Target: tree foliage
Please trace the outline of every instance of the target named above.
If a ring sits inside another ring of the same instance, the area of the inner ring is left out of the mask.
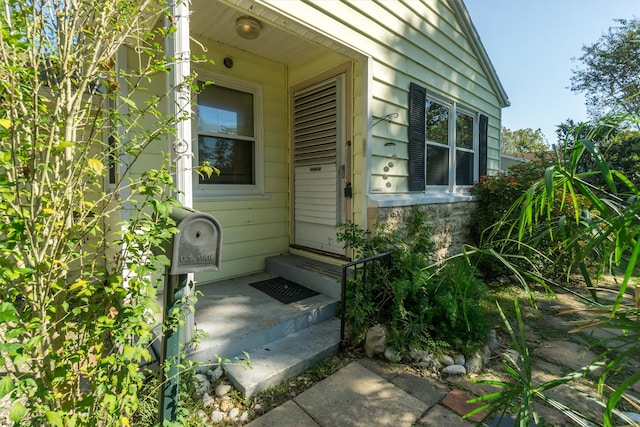
[[[502,152],[506,154],[520,154],[537,153],[546,151],[549,149],[545,137],[540,129],[534,130],[530,128],[513,130],[503,127],[501,132],[502,146]]]
[[[582,47],[583,54],[577,59],[582,63],[582,67],[573,70],[573,76],[571,80],[571,90],[584,93],[586,97],[588,110],[593,119],[607,115],[620,113],[640,115],[640,18],[632,19],[620,19],[616,21],[620,26],[613,27],[596,42],[590,45],[586,45]]]
[[[611,137],[618,132],[617,122],[615,126],[606,126],[605,124],[589,123],[577,123],[572,119],[568,119],[556,126],[556,131],[557,139],[563,147],[572,147],[575,142],[586,138],[590,135],[594,136],[594,140],[600,144],[605,141],[609,141]]]
[[[168,163],[135,175],[131,169],[115,173],[124,158],[131,167],[146,147],[172,133],[177,119],[162,112],[167,96],[135,93],[142,86],[168,69],[162,42],[174,29],[162,26],[165,2],[157,0],[66,1],[60,0],[3,0],[0,17],[0,371],[8,373],[0,379],[0,398],[10,394],[13,403],[9,418],[18,425],[76,426],[80,425],[125,426],[138,407],[138,394],[144,377],[138,366],[151,358],[148,347],[153,338],[154,314],[158,312],[155,287],[149,276],[166,257],[152,255],[150,249],[169,239],[175,231],[165,219],[172,205],[173,177]],[[125,70],[113,61],[120,50],[128,50],[130,63]],[[121,215],[121,206],[127,206],[127,215]]]
[[[558,126],[556,131],[558,138],[561,142],[559,151],[563,153],[570,152],[575,144],[584,139],[590,139],[597,147],[599,152],[610,167],[622,173],[637,186],[640,186],[640,133],[629,129],[629,116],[624,121],[620,117],[612,119],[603,118],[595,122],[578,124],[569,119]],[[577,168],[579,172],[593,171],[596,166],[596,161],[590,153],[586,152],[580,158]],[[604,183],[599,175],[595,174],[590,180],[597,185],[603,185]]]
[[[546,391],[561,386],[571,386],[597,367],[602,366],[597,379],[601,400],[589,399],[590,404],[601,406],[603,413],[603,420],[592,420],[574,408],[555,406],[581,425],[619,426],[622,421],[635,425],[623,408],[623,403],[635,403],[629,392],[640,380],[640,373],[633,369],[633,360],[640,351],[640,324],[638,315],[640,308],[636,285],[640,252],[640,189],[629,175],[612,166],[601,149],[625,141],[625,149],[612,150],[626,158],[637,152],[638,133],[620,133],[608,141],[598,142],[598,138],[632,119],[636,125],[640,122],[637,116],[617,116],[610,121],[602,120],[606,128],[593,124],[570,130],[570,134],[576,136],[572,142],[557,148],[554,162],[545,169],[543,176],[532,183],[510,207],[496,227],[503,227],[503,233],[492,233],[499,238],[491,249],[492,254],[506,265],[526,284],[523,277],[545,284],[558,285],[553,278],[534,268],[523,268],[523,264],[509,261],[521,257],[521,247],[537,249],[540,241],[550,239],[557,244],[558,251],[571,252],[571,257],[547,257],[548,262],[556,262],[568,275],[579,271],[591,294],[583,310],[590,315],[575,323],[574,332],[587,330],[599,337],[597,330],[607,331],[606,337],[596,341],[606,349],[593,362],[577,371],[541,384],[532,382],[529,374],[531,362],[526,354],[522,318],[518,318],[521,338],[513,336],[519,356],[515,369],[509,369],[515,383],[491,382],[504,389],[479,399],[491,402],[482,408],[491,412],[512,410],[514,401],[523,402],[517,414],[520,425],[528,425],[530,417],[536,417],[531,404],[534,399],[548,403],[554,400]],[[602,273],[617,274],[616,283],[601,287],[598,282]],[[613,156],[610,160],[623,164],[626,159]],[[518,246],[501,244],[504,240],[516,242]],[[515,216],[516,222],[508,220]]]

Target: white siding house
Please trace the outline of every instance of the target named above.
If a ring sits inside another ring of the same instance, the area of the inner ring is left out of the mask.
[[[195,98],[191,145],[195,165],[207,161],[222,170],[221,176],[204,179],[191,171],[193,208],[215,215],[224,230],[221,270],[198,275],[198,282],[213,281],[263,271],[266,257],[288,252],[345,260],[351,256],[335,241],[336,225],[349,220],[368,228],[379,221],[401,221],[409,206],[420,205],[433,211],[433,222],[442,254],[452,250],[466,238],[466,224],[474,205],[468,190],[481,174],[498,172],[500,164],[501,109],[510,103],[483,47],[462,0],[337,1],[329,0],[192,0],[189,18],[190,54],[205,55],[215,63],[193,61],[190,65],[201,83],[210,82]],[[158,164],[160,154],[175,147],[169,140],[144,153],[142,166]],[[260,33],[254,38],[243,38],[235,29],[248,17],[247,25]],[[153,82],[159,92],[166,82]]]

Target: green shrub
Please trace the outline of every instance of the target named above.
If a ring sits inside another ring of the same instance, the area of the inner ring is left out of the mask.
[[[482,176],[477,184],[471,188],[471,194],[478,197],[479,201],[475,223],[479,233],[487,230],[504,219],[512,204],[536,181],[543,177],[544,171],[548,164],[545,160],[538,159],[532,161],[511,166],[508,170],[492,176],[488,175]],[[515,219],[517,214],[510,219]]]
[[[599,425],[610,426],[633,421],[622,412],[628,409],[627,402],[633,405],[634,397],[628,392],[640,382],[640,372],[625,373],[640,350],[639,302],[637,292],[638,259],[640,255],[640,204],[638,200],[640,190],[632,180],[619,170],[612,168],[599,148],[603,144],[594,139],[601,133],[597,127],[586,138],[575,141],[551,168],[547,169],[544,180],[536,181],[517,201],[518,220],[510,235],[522,245],[526,245],[538,236],[555,236],[557,244],[573,257],[564,266],[568,274],[576,264],[593,299],[584,298],[584,307],[574,309],[583,320],[575,322],[573,332],[591,331],[594,337],[607,337],[596,339],[595,345],[607,347],[597,358],[574,372],[547,382],[532,382],[523,322],[516,303],[518,333],[514,333],[504,315],[502,315],[520,360],[511,359],[506,366],[512,382],[489,382],[502,387],[501,391],[481,397],[475,400],[489,403],[475,412],[488,409],[488,414],[511,412],[516,404],[516,425],[529,425],[529,418],[536,415],[533,409],[534,399],[557,408],[566,416],[583,425],[592,425],[594,420],[589,420],[576,409],[555,402],[545,392],[560,386],[569,387],[582,386],[581,379],[588,373],[599,372],[598,387],[599,399],[588,397],[588,405],[599,405],[604,413]],[[616,270],[620,272],[614,282],[600,288],[598,275],[605,271],[613,274]],[[640,122],[636,116],[610,118],[621,123],[625,120]],[[557,212],[568,212],[563,222],[556,221]],[[540,281],[553,284],[554,278],[539,276]],[[593,161],[591,169],[582,169]]]
[[[532,185],[544,180],[545,172],[551,164],[548,160],[541,158],[530,162],[514,165],[506,171],[493,176],[483,176],[478,183],[471,188],[471,192],[479,201],[474,227],[478,230],[477,243],[481,249],[491,248],[502,254],[510,254],[512,263],[522,268],[534,271],[536,275],[556,278],[566,273],[566,266],[571,264],[574,257],[573,249],[562,245],[558,237],[573,225],[565,219],[574,216],[574,205],[583,206],[586,200],[582,196],[568,193],[555,195],[554,209],[548,212],[547,222],[543,226],[533,225],[528,231],[529,239],[517,239],[516,236],[521,214],[522,205],[520,201]],[[497,262],[493,256],[477,259],[478,270],[488,279],[511,273],[504,264]]]
[[[426,214],[420,208],[415,208],[400,229],[392,230],[386,225],[381,225],[373,235],[350,223],[341,226],[338,239],[353,250],[357,257],[365,257],[390,250],[390,262],[380,261],[370,263],[366,270],[362,269],[349,281],[346,293],[347,309],[344,315],[350,330],[350,340],[355,343],[360,342],[369,326],[379,323],[389,326],[389,344],[398,350],[427,349],[443,346],[458,350],[467,350],[476,346],[485,339],[488,329],[483,309],[478,303],[484,292],[484,284],[476,278],[474,270],[464,258],[454,258],[448,263],[437,265],[432,264],[433,243],[431,239],[431,229],[426,223]]]

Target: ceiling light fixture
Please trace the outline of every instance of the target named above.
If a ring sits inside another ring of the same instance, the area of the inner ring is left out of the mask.
[[[259,37],[262,26],[260,22],[256,19],[250,16],[240,16],[236,21],[236,26],[235,28],[238,35],[243,38],[251,40]]]

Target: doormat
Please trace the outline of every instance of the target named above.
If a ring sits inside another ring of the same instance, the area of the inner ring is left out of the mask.
[[[275,278],[249,284],[250,285],[283,303],[288,304],[308,298],[318,294],[318,293],[301,285],[281,277],[277,277]]]

